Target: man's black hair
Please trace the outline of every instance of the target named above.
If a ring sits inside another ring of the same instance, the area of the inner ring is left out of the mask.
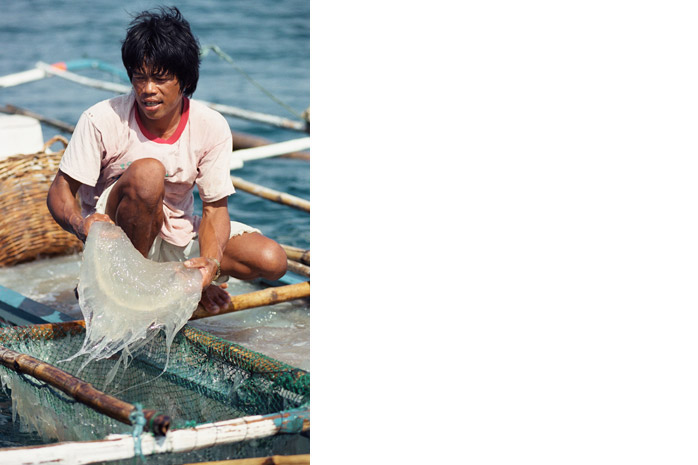
[[[177,78],[184,95],[190,98],[196,88],[199,75],[200,53],[198,41],[191,31],[190,26],[176,7],[161,7],[155,10],[144,11],[136,15],[129,26],[126,37],[122,45],[122,60],[130,79],[145,66],[151,67],[154,73],[174,74]]]

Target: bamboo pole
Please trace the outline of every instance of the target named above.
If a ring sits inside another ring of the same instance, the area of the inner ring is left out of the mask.
[[[9,87],[43,79],[50,76],[44,71],[38,68],[34,68],[28,70],[0,77],[0,88]]]
[[[35,66],[49,75],[56,76],[85,86],[113,92],[119,94],[125,94],[131,92],[131,86],[123,84],[99,80],[79,75],[70,71],[53,66],[43,62],[37,62]]]
[[[283,456],[277,455],[265,457],[239,459],[215,461],[211,462],[200,462],[188,464],[187,465],[310,465],[310,454],[301,454],[299,455],[295,455]]]
[[[59,120],[54,119],[38,114],[26,109],[20,108],[10,104],[6,104],[5,106],[0,108],[0,112],[10,114],[17,114],[32,117],[46,124],[66,132],[70,133],[74,132],[75,126]]]
[[[281,128],[294,130],[302,132],[309,132],[306,122],[300,121],[295,121],[285,118],[247,110],[227,105],[198,100],[200,102],[221,113],[247,120],[264,123]],[[85,77],[69,71],[60,69],[43,62],[37,62],[35,67],[49,74],[86,86],[121,94],[129,93],[132,86]]]
[[[241,149],[233,151],[233,156],[230,161],[230,171],[242,168],[244,166],[244,162],[281,156],[281,155],[293,152],[301,149],[310,147],[310,137],[300,138],[253,148]]]
[[[287,262],[287,268],[288,270],[305,277],[310,278],[310,267],[296,261],[288,259]]]
[[[90,384],[54,366],[26,354],[19,353],[5,347],[0,346],[0,364],[14,371],[29,375],[50,385],[62,391],[79,402],[102,414],[106,415],[122,423],[132,425],[129,417],[136,407],[96,389]],[[142,410],[146,420],[145,430],[150,430],[156,435],[165,435],[169,429],[170,423],[170,418],[153,410],[146,409]]]
[[[200,102],[221,113],[243,119],[256,122],[265,123],[269,125],[285,129],[293,130],[301,132],[309,132],[306,122],[290,120],[286,118],[261,113],[243,109],[223,104],[220,104],[199,100]]]
[[[247,134],[234,131],[231,131],[233,138],[233,151],[251,148],[272,144],[272,141],[267,139]],[[303,151],[301,152],[295,152],[279,155],[279,158],[292,158],[306,161],[310,161],[310,153]]]
[[[288,259],[294,260],[310,266],[310,250],[301,249],[301,248],[280,244],[286,253]]]
[[[236,157],[245,162],[254,160],[281,156],[282,154],[297,152],[297,151],[310,148],[310,137],[302,137],[281,142],[277,142],[261,146],[250,148],[236,150]]]
[[[209,314],[200,304],[191,316],[190,320],[194,320],[207,317],[211,317],[257,307],[276,304],[310,296],[310,283],[308,281],[289,285],[274,287],[235,296],[231,296],[231,302],[226,308],[215,314]]]
[[[310,202],[295,196],[281,192],[255,184],[235,176],[231,176],[231,179],[235,188],[263,198],[295,208],[310,213]]]
[[[32,117],[48,125],[69,133],[74,133],[75,126],[66,122],[48,117],[34,112],[30,110],[18,107],[9,103],[0,108],[0,112],[8,114],[17,114]],[[231,131],[234,143],[233,151],[259,147],[272,144],[272,142],[266,139],[239,132]],[[280,158],[292,158],[306,161],[310,161],[310,154],[307,152],[293,152],[277,156]]]

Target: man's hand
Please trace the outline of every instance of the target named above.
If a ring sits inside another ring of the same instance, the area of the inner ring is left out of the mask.
[[[202,275],[202,289],[206,289],[211,283],[219,270],[218,265],[215,260],[205,257],[196,257],[183,262],[185,267],[199,269]]]
[[[206,311],[212,314],[217,314],[222,308],[226,308],[231,300],[230,296],[223,288],[228,286],[224,285],[220,287],[215,285],[211,285],[213,279],[219,271],[219,267],[215,260],[205,257],[196,257],[183,262],[184,266],[188,268],[198,268],[202,275],[202,297],[200,302]]]
[[[108,215],[100,213],[94,213],[83,219],[81,216],[79,219],[74,218],[78,215],[74,215],[71,219],[70,222],[76,232],[78,237],[84,242],[88,236],[90,228],[94,222],[107,222],[113,224],[115,223],[112,220]]]

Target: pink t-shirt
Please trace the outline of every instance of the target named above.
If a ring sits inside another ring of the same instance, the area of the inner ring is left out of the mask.
[[[104,190],[116,181],[133,161],[143,158],[154,158],[162,162],[166,170],[165,180],[164,215],[165,219],[159,235],[166,241],[179,246],[187,245],[198,230],[200,218],[193,215],[194,206],[193,195],[194,184],[198,186],[200,198],[205,202],[216,201],[235,192],[230,176],[230,159],[232,152],[232,136],[227,122],[221,114],[194,100],[184,98],[184,111],[175,134],[167,140],[155,138],[140,126],[135,108],[135,96],[131,93],[100,102],[86,110],[81,116],[59,166],[63,172],[83,184],[79,190],[83,217],[94,213],[97,200]]]

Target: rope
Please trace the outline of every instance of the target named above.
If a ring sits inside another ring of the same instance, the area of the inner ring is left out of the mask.
[[[141,458],[142,462],[146,462],[146,459],[142,452],[141,443],[141,436],[143,432],[146,421],[145,417],[143,413],[141,404],[135,402],[135,409],[130,413],[129,418],[134,427],[132,433],[134,440],[134,455]]]
[[[293,115],[305,121],[307,117],[298,113],[292,108],[286,104],[267,90],[256,81],[247,73],[242,68],[235,64],[232,58],[224,52],[216,45],[207,45],[202,47],[201,53],[201,57],[205,58],[211,50],[224,60],[230,64],[251,83],[271,99],[284,108]]]

